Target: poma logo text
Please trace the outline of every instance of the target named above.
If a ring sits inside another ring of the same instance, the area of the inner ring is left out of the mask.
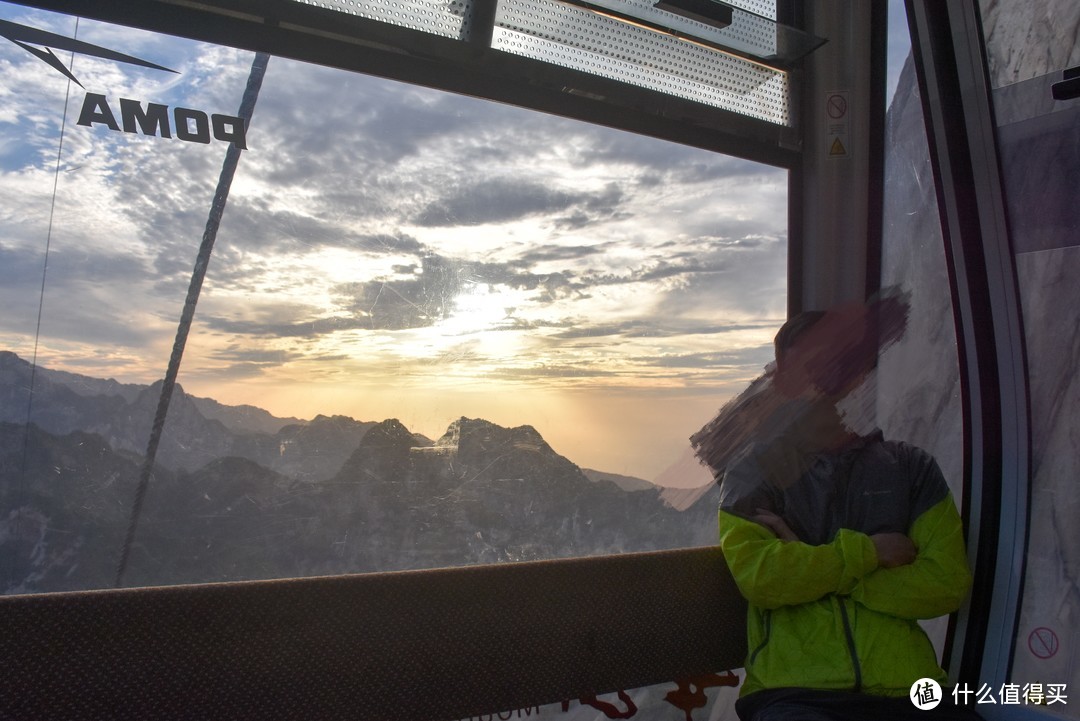
[[[145,109],[139,101],[123,98],[119,99],[121,124],[117,123],[116,117],[103,94],[86,93],[77,125],[92,126],[96,123],[104,124],[112,130],[171,138],[174,131],[177,138],[184,141],[209,144],[212,138],[222,141],[235,143],[238,148],[246,149],[245,122],[239,117],[216,114],[208,115],[202,111],[178,107],[173,109],[171,115],[173,122],[170,126],[169,106],[147,102]]]
[[[170,116],[167,106],[148,102],[145,107],[138,101],[120,98],[120,125],[104,95],[87,92],[77,124],[91,127],[98,122],[114,130],[169,138],[174,136],[180,140],[208,144],[213,139],[235,143],[239,149],[246,149],[246,125],[240,117],[215,114],[209,116],[204,112],[187,108],[175,108]],[[168,72],[177,72],[163,66],[109,49],[60,35],[6,21],[0,19],[0,35],[37,57],[81,87],[81,83],[53,52],[52,48],[60,49],[100,58]]]

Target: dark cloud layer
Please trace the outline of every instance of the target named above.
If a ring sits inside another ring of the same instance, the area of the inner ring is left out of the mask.
[[[451,188],[421,211],[413,220],[417,225],[429,227],[467,226],[510,221],[536,215],[559,212],[588,200],[572,194],[552,189],[530,180],[505,179],[483,179],[470,184]]]
[[[371,323],[361,317],[346,318],[338,317],[328,317],[314,318],[308,321],[281,322],[235,319],[207,314],[200,317],[200,323],[212,330],[236,335],[269,338],[313,338],[340,331],[371,328]]]
[[[610,336],[637,338],[670,338],[679,336],[720,334],[740,330],[757,330],[759,326],[734,324],[721,324],[676,318],[637,319],[613,323],[595,323],[580,324],[557,333],[555,337],[566,340],[585,338],[589,339]]]
[[[521,263],[531,266],[536,263],[560,261],[577,260],[604,253],[605,244],[599,244],[587,246],[583,245],[567,246],[544,245],[526,249],[521,253]]]
[[[465,261],[429,254],[420,259],[419,273],[387,279],[341,284],[335,291],[342,306],[367,319],[368,327],[373,329],[398,330],[429,326],[450,316],[456,310],[458,297],[466,293],[475,285],[503,286],[520,290],[536,291],[536,300],[549,301],[570,292],[568,281],[560,274],[538,275],[525,270],[517,263],[503,264]]]
[[[753,368],[758,369],[762,368],[773,359],[773,349],[771,343],[765,345],[734,351],[717,349],[717,351],[657,357],[648,359],[649,365],[666,368],[707,369],[720,369],[734,367]]]

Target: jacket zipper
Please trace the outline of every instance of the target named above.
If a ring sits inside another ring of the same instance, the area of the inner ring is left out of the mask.
[[[748,660],[747,667],[753,664],[757,656],[768,643],[771,633],[771,609],[766,609],[763,614],[764,618],[764,633],[763,638],[759,645],[752,652]]]
[[[861,692],[862,681],[861,668],[845,603],[843,598],[837,598],[840,610],[846,639],[853,667],[854,675],[854,692]]]

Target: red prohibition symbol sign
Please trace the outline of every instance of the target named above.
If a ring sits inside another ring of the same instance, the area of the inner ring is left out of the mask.
[[[1048,659],[1054,656],[1059,650],[1059,640],[1056,634],[1052,629],[1044,627],[1038,627],[1031,632],[1028,639],[1029,649],[1033,655],[1041,659]]]
[[[830,118],[838,120],[844,117],[847,111],[847,99],[842,95],[838,94],[830,95],[827,101],[827,111]]]

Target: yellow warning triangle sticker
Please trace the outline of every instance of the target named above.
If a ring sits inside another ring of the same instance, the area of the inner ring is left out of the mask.
[[[839,137],[836,137],[831,145],[829,152],[829,156],[838,156],[847,155],[847,152]]]

